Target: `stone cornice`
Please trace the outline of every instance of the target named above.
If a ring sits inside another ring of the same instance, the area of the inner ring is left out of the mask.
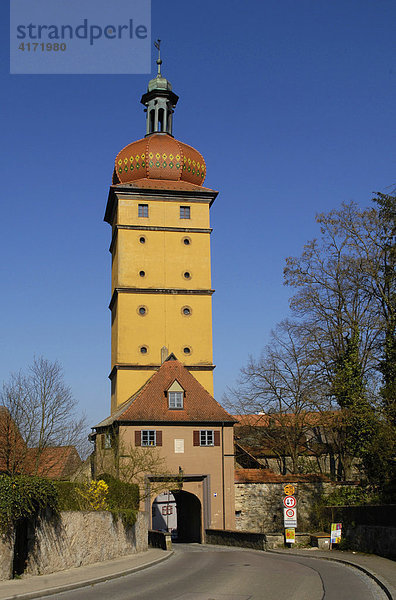
[[[114,365],[108,377],[111,381],[115,374],[118,370],[147,371],[158,371],[161,365],[159,364],[149,364],[145,365],[137,364],[118,364]],[[211,364],[199,365],[201,364],[189,365],[184,364],[185,368],[189,371],[212,371],[215,369],[215,365]]]
[[[198,233],[211,234],[213,230],[212,228],[174,227],[148,226],[134,225],[117,225],[113,227],[113,231],[111,243],[109,249],[110,252],[112,252],[117,236],[119,229],[124,230],[147,231],[165,231],[169,232],[190,233]]]
[[[146,294],[169,295],[197,295],[212,296],[215,290],[211,289],[193,289],[171,288],[128,288],[125,287],[121,288],[115,288],[112,295],[109,305],[109,309],[112,310],[117,297],[119,293],[134,294]]]
[[[110,224],[113,224],[115,209],[119,198],[122,197],[140,198],[146,201],[163,201],[178,202],[185,201],[190,203],[194,202],[201,203],[207,203],[211,206],[218,194],[218,192],[209,189],[181,190],[174,189],[170,190],[152,188],[152,189],[133,187],[126,184],[119,184],[110,186],[109,194],[105,213],[104,220]]]

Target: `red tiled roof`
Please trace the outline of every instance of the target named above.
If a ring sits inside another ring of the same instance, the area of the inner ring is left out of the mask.
[[[36,470],[37,448],[29,449],[26,458],[25,472],[36,473],[40,476],[58,480],[61,479],[66,480],[81,466],[82,462],[75,447],[73,446],[59,446],[55,447],[47,447],[40,453],[38,465]]]
[[[268,469],[237,469],[235,472],[235,483],[242,483],[303,483],[325,481],[330,481],[325,475],[312,474],[295,474],[279,475]]]
[[[0,472],[15,473],[35,474],[53,479],[67,479],[82,463],[75,446],[66,446],[48,447],[42,450],[37,463],[38,448],[28,448],[8,410],[4,407],[0,405]]]
[[[298,418],[300,422],[304,422],[305,424],[314,426],[317,425],[328,424],[340,418],[342,412],[338,411],[321,411],[313,412],[301,412],[296,415],[293,413],[284,413],[279,416],[277,413],[265,414],[255,414],[233,415],[234,419],[237,421],[236,428],[243,427],[267,427],[271,422],[274,424],[285,425],[289,419],[292,424],[295,417]]]
[[[114,182],[113,187],[117,190],[117,186],[124,187],[128,187],[140,189],[140,188],[147,189],[157,189],[170,190],[212,192],[214,190],[186,181],[177,181],[157,179],[141,178],[127,184],[123,183]]]
[[[100,423],[97,427],[106,426],[115,421],[125,421],[206,422],[226,422],[231,423],[235,421],[184,366],[171,354],[157,371],[135,395],[122,406],[109,418]],[[183,409],[169,409],[166,391],[176,379],[185,391],[184,404]]]

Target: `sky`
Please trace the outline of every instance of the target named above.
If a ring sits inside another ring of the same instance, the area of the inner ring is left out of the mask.
[[[207,164],[206,186],[220,192],[211,210],[212,240],[213,329],[215,397],[220,402],[228,386],[233,386],[250,354],[257,357],[268,340],[271,329],[289,314],[288,300],[292,292],[282,284],[285,257],[300,254],[305,243],[319,234],[314,215],[339,207],[343,201],[369,206],[374,192],[390,193],[396,184],[395,167],[396,60],[395,55],[396,2],[392,0],[226,0],[170,3],[152,0],[152,39],[162,38],[162,71],[180,97],[174,117],[174,136],[202,152]],[[115,156],[125,145],[145,135],[145,116],[139,100],[155,70],[155,48],[152,52],[152,75],[9,75],[9,1],[0,3],[1,53],[0,77],[2,158],[0,164],[2,211],[0,381],[8,380],[11,372],[26,368],[36,355],[59,361],[81,411],[85,412],[92,427],[110,413],[110,253],[110,227],[103,219]]]

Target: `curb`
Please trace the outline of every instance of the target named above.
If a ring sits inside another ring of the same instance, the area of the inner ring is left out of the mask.
[[[292,552],[281,552],[271,549],[266,552],[273,553],[279,555],[285,556],[290,555],[303,558],[305,557],[320,560],[324,560],[341,563],[356,568],[364,573],[376,582],[381,588],[387,596],[389,600],[395,600],[395,599],[391,592],[387,587],[388,583],[377,575],[365,567],[362,566],[357,563],[349,561],[345,559],[336,558],[332,557],[318,556],[308,556]]]
[[[138,566],[134,567],[115,573],[95,578],[83,580],[79,582],[75,582],[70,584],[65,584],[31,592],[23,593],[1,598],[1,600],[29,600],[39,598],[89,586],[118,578],[143,570],[160,563],[170,558],[174,554],[173,550],[164,556]]]

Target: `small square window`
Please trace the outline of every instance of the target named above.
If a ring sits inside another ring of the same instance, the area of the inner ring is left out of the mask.
[[[141,217],[148,218],[148,204],[139,204],[138,207],[138,217]]]
[[[200,446],[214,446],[214,431],[212,430],[201,430],[200,433]]]
[[[179,391],[171,391],[169,392],[168,393],[168,398],[169,408],[172,409],[182,409],[183,407],[183,392]]]
[[[180,206],[180,219],[190,219],[190,207],[188,206]]]
[[[156,446],[156,431],[154,430],[142,430],[141,433],[141,445],[144,446]]]

